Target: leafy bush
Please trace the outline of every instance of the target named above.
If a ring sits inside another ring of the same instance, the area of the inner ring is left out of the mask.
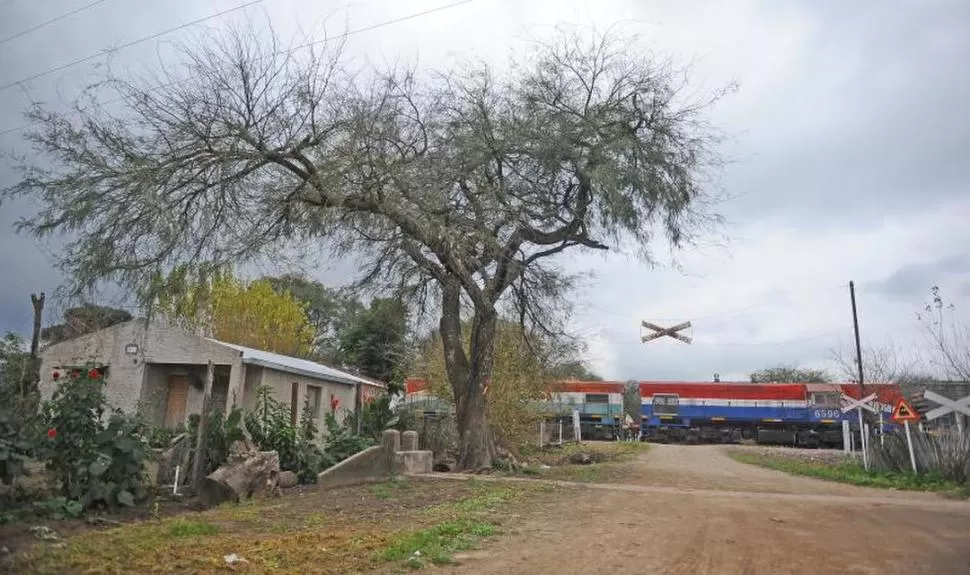
[[[325,449],[321,450],[317,443],[319,433],[308,401],[304,403],[301,420],[298,426],[291,423],[289,407],[272,397],[270,388],[263,386],[258,390],[256,405],[245,415],[245,425],[254,443],[262,450],[275,450],[279,453],[281,469],[294,471],[302,483],[314,483],[319,472],[374,444],[372,438],[356,436],[352,429],[341,425],[333,414],[327,414],[325,421],[327,431]]]
[[[399,422],[399,418],[390,407],[390,396],[386,395],[363,404],[361,411],[360,434],[364,436],[379,440],[384,430],[395,427]],[[345,424],[352,429],[358,429],[356,412],[347,417]]]
[[[23,474],[30,446],[23,434],[21,427],[7,414],[0,411],[0,484],[11,485],[17,477]]]
[[[272,397],[272,390],[267,386],[261,386],[257,391],[256,403],[253,409],[245,415],[245,426],[256,446],[263,450],[275,450],[279,455],[280,467],[284,470],[292,470],[298,472],[300,465],[299,457],[298,434],[297,430],[290,419],[289,407]]]
[[[44,437],[40,439],[39,453],[46,463],[48,469],[58,481],[65,498],[80,502],[83,508],[101,504],[111,507],[118,505],[132,506],[142,493],[142,478],[148,450],[143,433],[144,427],[138,418],[126,415],[116,409],[105,424],[104,417],[108,407],[104,391],[104,381],[96,367],[88,370],[73,370],[68,378],[62,378],[51,399],[43,405],[43,420],[47,429]]]
[[[243,411],[235,407],[224,419],[222,412],[217,410],[210,413],[206,426],[206,446],[204,470],[205,475],[210,473],[225,463],[228,459],[230,447],[233,442],[245,439],[245,434],[242,427]],[[194,446],[198,433],[198,427],[201,417],[197,414],[192,414],[189,418],[187,433]],[[194,461],[190,460],[190,470],[194,465]],[[197,455],[193,452],[192,459]]]
[[[83,504],[79,501],[67,499],[64,495],[48,499],[34,502],[30,510],[36,517],[44,517],[56,520],[68,518],[78,518],[83,514],[84,508]]]
[[[174,439],[179,435],[186,432],[186,427],[180,426],[174,429],[168,428],[161,426],[151,426],[147,428],[146,433],[147,442],[151,448],[160,448],[164,449],[169,447]]]
[[[374,440],[369,437],[356,435],[350,427],[341,425],[333,414],[326,414],[325,421],[327,431],[325,448],[323,453],[322,470],[333,466],[347,458],[374,445]]]

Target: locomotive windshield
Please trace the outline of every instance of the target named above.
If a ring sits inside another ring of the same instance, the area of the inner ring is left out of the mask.
[[[659,415],[674,415],[678,414],[679,398],[678,394],[655,394],[653,397],[653,406],[654,414]]]

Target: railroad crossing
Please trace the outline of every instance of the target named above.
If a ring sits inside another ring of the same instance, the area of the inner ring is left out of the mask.
[[[926,419],[931,421],[950,413],[954,413],[959,432],[963,434],[963,424],[960,414],[970,417],[970,395],[957,400],[953,400],[949,398],[929,390],[925,390],[923,396],[923,398],[939,405],[926,413]]]

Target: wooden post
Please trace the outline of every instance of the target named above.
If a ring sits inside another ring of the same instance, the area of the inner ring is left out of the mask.
[[[30,352],[30,360],[29,364],[30,373],[22,375],[20,385],[20,396],[22,400],[26,398],[30,392],[38,389],[40,376],[40,370],[39,347],[42,322],[42,316],[45,300],[45,293],[41,292],[38,298],[35,294],[31,294],[31,300],[33,308],[33,325]]]
[[[545,430],[544,420],[540,420],[539,424],[539,428],[538,447],[541,448],[543,447],[543,442]]]
[[[212,406],[212,392],[214,376],[214,365],[211,359],[208,363],[204,385],[203,405],[198,427],[196,441],[196,447],[192,473],[192,484],[198,490],[205,476],[207,443],[206,436],[207,418],[209,417]]]

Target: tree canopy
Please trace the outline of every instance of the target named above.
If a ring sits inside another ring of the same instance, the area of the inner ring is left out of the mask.
[[[326,286],[319,282],[296,274],[286,274],[279,277],[269,277],[263,278],[270,283],[275,291],[281,295],[288,293],[303,304],[305,312],[314,332],[311,354],[315,359],[334,364],[341,363],[339,334],[344,331],[364,308],[360,301],[351,293]]]
[[[342,364],[356,367],[362,374],[389,384],[393,392],[399,391],[405,376],[403,371],[408,359],[407,336],[408,332],[406,307],[399,300],[378,298],[372,301],[368,308],[359,312],[347,322],[339,334],[339,357]]]
[[[486,420],[485,386],[491,373],[499,312],[505,309],[525,325],[559,332],[573,278],[553,258],[567,252],[624,247],[649,260],[651,243],[659,234],[680,248],[710,221],[709,167],[716,164],[712,133],[701,114],[715,98],[690,101],[686,76],[629,37],[564,34],[531,50],[503,73],[479,62],[425,76],[406,69],[362,73],[347,67],[332,42],[321,49],[287,51],[272,36],[243,30],[184,47],[182,61],[149,78],[113,75],[93,88],[68,116],[36,106],[27,115],[40,127],[26,134],[37,150],[6,196],[28,196],[43,207],[21,227],[39,236],[68,231],[74,239],[62,253],[62,263],[78,291],[107,279],[139,287],[177,263],[197,267],[248,261],[299,242],[313,242],[361,264],[361,284],[415,298],[422,309],[436,313],[461,439],[460,468],[490,466],[495,447]],[[107,90],[119,105],[99,105]]]
[[[62,322],[45,327],[41,331],[41,339],[51,344],[57,343],[68,340],[121,323],[131,320],[133,316],[126,310],[86,303],[80,306],[69,308],[64,312]]]
[[[750,379],[752,383],[828,383],[832,382],[832,377],[827,371],[820,369],[804,369],[792,366],[783,366],[768,367],[754,372],[750,374]]]

